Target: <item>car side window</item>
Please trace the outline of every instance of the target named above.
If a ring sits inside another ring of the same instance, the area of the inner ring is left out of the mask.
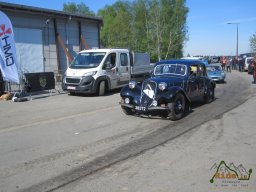
[[[198,75],[199,77],[204,76],[204,67],[202,65],[198,65],[197,77]]]
[[[106,67],[107,65],[111,65],[111,69],[112,68],[116,66],[116,53],[110,53],[106,59],[103,66]]]
[[[197,65],[191,65],[189,68],[189,77],[191,78],[197,76],[197,72],[198,70]]]
[[[126,53],[121,53],[120,56],[120,60],[121,66],[128,66],[128,57]]]

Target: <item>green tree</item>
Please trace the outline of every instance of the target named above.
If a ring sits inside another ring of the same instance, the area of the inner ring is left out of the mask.
[[[158,60],[170,58],[177,58],[182,56],[183,45],[186,39],[187,32],[186,19],[188,10],[185,6],[185,0],[153,0],[151,2],[150,11],[152,31],[153,37],[150,39],[154,39],[153,40],[152,44],[155,46],[151,47],[156,50],[152,53],[156,59],[156,56]]]
[[[117,1],[116,3],[111,6],[107,6],[103,9],[99,11],[99,15],[103,17],[103,26],[101,30],[101,42],[104,47],[123,47],[132,48],[132,40],[131,35],[132,29],[131,24],[132,18],[132,14],[131,5],[129,1]]]
[[[81,2],[77,4],[73,2],[67,2],[69,3],[64,3],[63,6],[63,11],[70,13],[77,14],[85,15],[90,16],[95,16],[95,13],[89,9],[89,7],[82,2]]]
[[[256,52],[256,33],[255,33],[250,37],[249,42],[250,40],[250,47],[252,52]]]
[[[184,43],[187,39],[187,28],[186,21],[188,9],[185,5],[185,0],[146,0],[122,1],[120,0],[110,6],[106,6],[104,9],[100,10],[98,14],[103,17],[103,26],[101,30],[101,42],[104,47],[126,47],[136,51],[145,52],[149,52],[151,56],[152,61],[156,61],[164,59],[182,57],[182,51]]]
[[[132,48],[137,51],[140,52],[144,52],[149,51],[150,46],[149,45],[149,21],[148,2],[145,0],[136,0],[138,1],[134,1],[133,6],[134,16],[132,24],[132,36],[133,44]]]

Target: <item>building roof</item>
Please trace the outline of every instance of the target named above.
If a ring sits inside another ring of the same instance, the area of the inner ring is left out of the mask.
[[[57,17],[64,17],[69,18],[71,17],[80,20],[92,20],[100,23],[101,25],[103,21],[104,20],[100,17],[92,16],[87,16],[76,14],[69,13],[67,12],[54,10],[42,8],[35,7],[22,5],[9,3],[4,2],[0,2],[0,9],[2,10],[6,10],[20,12],[24,12],[28,13],[41,15],[45,15],[49,16],[49,15]]]

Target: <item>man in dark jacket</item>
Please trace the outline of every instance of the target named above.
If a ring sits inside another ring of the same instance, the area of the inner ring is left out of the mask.
[[[239,71],[242,72],[243,72],[244,64],[244,60],[241,58],[238,59]]]

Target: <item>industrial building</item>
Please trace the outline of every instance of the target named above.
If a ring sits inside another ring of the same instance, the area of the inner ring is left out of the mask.
[[[0,2],[0,10],[6,14],[11,20],[14,30],[14,34],[16,46],[19,73],[52,72],[61,76],[65,71],[76,53],[85,48],[100,47],[100,28],[102,24],[102,18],[66,13],[67,12],[46,9],[20,5]]]

